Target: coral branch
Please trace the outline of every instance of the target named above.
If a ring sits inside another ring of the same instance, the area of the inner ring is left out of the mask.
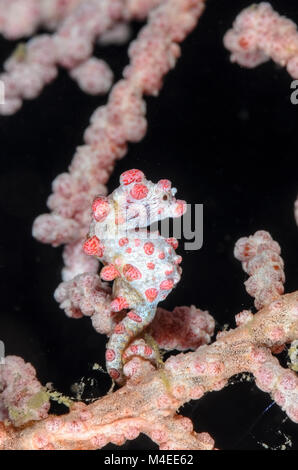
[[[167,350],[175,350],[184,351],[189,349],[194,350],[200,346],[209,343],[214,332],[215,321],[211,315],[206,311],[201,310],[192,305],[191,307],[182,306],[176,308],[171,312],[158,307],[156,315],[149,329],[151,335],[161,348]]]
[[[294,78],[298,78],[298,37],[297,28],[294,22],[280,15],[274,11],[269,3],[263,2],[259,4],[255,4],[241,12],[237,17],[233,25],[233,29],[229,30],[224,37],[224,45],[231,53],[231,61],[239,64],[245,67],[252,68],[271,59],[280,65],[286,67],[289,74]]]
[[[108,285],[102,282],[97,274],[85,273],[77,276],[73,279],[69,281],[61,283],[56,290],[54,295],[60,306],[65,312],[67,316],[74,318],[81,318],[83,315],[92,317],[92,323],[97,332],[108,335],[110,335],[112,330],[115,325],[115,320],[112,319],[110,306],[111,302],[111,290]]]
[[[80,88],[87,93],[94,95],[107,93],[110,88],[112,84],[113,78],[113,73],[107,64],[102,60],[92,57],[81,63],[76,67],[73,68],[70,73],[71,78],[77,81]]]
[[[24,362],[22,358],[15,356],[6,356],[4,364],[0,365],[0,420],[8,419],[16,426],[20,426],[29,421],[41,420],[47,417],[50,406],[48,396],[39,382],[36,377],[36,371],[32,365]]]
[[[63,281],[69,281],[78,275],[82,273],[96,273],[98,270],[98,262],[95,258],[91,258],[85,254],[82,250],[82,246],[85,238],[72,243],[67,244],[64,248],[63,253],[63,259],[65,266],[62,271],[62,277]]]
[[[257,231],[253,236],[240,238],[235,245],[234,254],[236,258],[242,262],[242,266],[245,272],[249,274],[250,278],[245,283],[246,289],[249,294],[255,298],[255,305],[258,310],[268,304],[273,300],[279,297],[284,291],[284,285],[285,280],[283,259],[280,256],[280,247],[278,243],[273,240],[268,232],[264,231]]]
[[[56,78],[59,66],[67,68],[72,78],[76,80],[83,91],[93,94],[106,93],[112,84],[113,75],[108,65],[101,60],[91,57],[94,43],[104,34],[118,25],[121,20],[129,21],[133,19],[134,15],[141,16],[157,4],[157,0],[148,1],[145,6],[141,3],[137,9],[134,2],[118,0],[87,0],[78,2],[77,8],[68,8],[68,13],[60,24],[56,33],[52,35],[42,35],[30,40],[26,45],[22,43],[4,65],[5,73],[0,76],[5,86],[5,102],[0,105],[0,114],[8,115],[16,112],[22,105],[23,99],[32,99],[40,94],[44,86]],[[26,10],[28,14],[33,12],[37,13],[36,22],[40,15],[33,4],[31,9]],[[21,9],[20,0],[16,0]],[[134,11],[129,10],[131,5]]]
[[[291,344],[289,349],[288,352],[290,362],[288,365],[290,368],[296,372],[298,372],[298,340],[294,340]]]
[[[8,39],[17,39],[22,37],[31,35],[40,25],[48,29],[55,29],[67,15],[81,3],[87,0],[84,0],[13,0],[0,0],[0,32]]]
[[[255,377],[257,386],[264,392],[270,393],[275,402],[284,410],[292,421],[298,423],[298,378],[296,373],[281,367],[277,358],[273,356],[269,350],[260,346],[253,351],[253,358],[256,360],[251,363],[250,371]]]
[[[91,0],[87,2],[83,2],[67,17],[53,36],[47,35],[41,35],[18,47],[11,57],[4,64],[5,73],[0,76],[5,85],[5,102],[0,107],[0,113],[5,114],[13,114],[21,107],[23,99],[32,99],[39,95],[45,85],[51,82],[57,75],[57,66],[60,65],[72,70],[71,74],[85,90],[99,89],[100,92],[105,92],[111,84],[112,75],[107,65],[100,62],[100,67],[97,61],[95,66],[91,67],[88,60],[92,52],[93,44],[97,36],[109,29],[120,17],[123,6],[120,1],[115,0],[111,3],[105,0]],[[102,72],[102,76],[95,80],[94,69]],[[95,88],[85,83],[97,81]],[[89,72],[88,80],[83,77]],[[78,68],[79,64],[84,69]]]
[[[162,448],[204,449],[213,447],[213,442],[208,434],[195,434],[188,419],[177,417],[176,411],[184,403],[192,399],[198,399],[209,391],[219,390],[225,386],[229,378],[238,373],[248,371],[256,375],[258,387],[270,393],[293,421],[298,422],[297,378],[292,372],[282,369],[268,351],[272,346],[291,342],[298,338],[298,291],[281,297],[255,314],[251,321],[228,332],[212,344],[199,347],[197,351],[170,357],[165,364],[164,369],[155,371],[148,362],[142,362],[142,374],[131,378],[123,388],[89,405],[76,404],[68,415],[52,416],[38,423],[28,425],[20,431],[10,426],[2,425],[0,436],[0,449],[95,449],[104,447],[109,441],[121,446],[127,439],[135,439],[141,431],[146,434]]]

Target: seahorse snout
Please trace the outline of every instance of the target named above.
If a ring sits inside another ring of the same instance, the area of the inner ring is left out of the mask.
[[[173,205],[172,206],[172,217],[179,217],[183,215],[187,210],[187,205],[186,201],[182,200],[175,200]]]

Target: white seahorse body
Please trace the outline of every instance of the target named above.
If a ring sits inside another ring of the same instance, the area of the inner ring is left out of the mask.
[[[116,327],[107,346],[106,356],[108,369],[111,376],[118,382],[123,381],[122,370],[122,354],[128,343],[150,323],[154,317],[157,305],[160,301],[164,300],[175,285],[179,282],[182,270],[179,265],[181,257],[176,255],[175,250],[179,244],[175,238],[164,238],[156,231],[152,233],[145,228],[155,222],[164,218],[181,216],[186,211],[186,205],[184,201],[176,200],[174,196],[176,191],[168,180],[161,180],[156,184],[146,180],[144,174],[139,170],[129,170],[120,176],[120,186],[109,197],[97,197],[93,204],[93,211],[94,219],[91,224],[89,234],[84,246],[85,252],[97,256],[105,265],[100,274],[102,279],[110,281],[114,280],[112,310],[116,312],[125,309],[131,309],[126,316]]]

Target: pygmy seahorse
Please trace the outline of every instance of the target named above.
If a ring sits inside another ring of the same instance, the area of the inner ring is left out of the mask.
[[[96,256],[104,265],[100,273],[101,278],[106,281],[113,281],[113,299],[111,305],[111,312],[119,312],[125,309],[129,309],[128,313],[116,326],[107,345],[106,356],[107,369],[111,377],[118,383],[123,383],[124,379],[123,373],[122,354],[130,342],[148,325],[152,322],[159,302],[165,299],[180,279],[182,270],[179,265],[183,259],[174,252],[178,245],[178,241],[174,238],[166,238],[160,235],[158,231],[150,231],[147,227],[157,221],[171,217],[181,217],[185,212],[187,207],[185,201],[175,199],[176,188],[172,188],[170,180],[162,179],[156,184],[146,179],[143,171],[132,169],[120,174],[120,186],[107,197],[103,196],[96,197],[92,206],[93,218],[87,238],[84,244],[85,253]]]

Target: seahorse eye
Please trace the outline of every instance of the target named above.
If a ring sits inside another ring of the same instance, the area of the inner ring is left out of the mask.
[[[164,200],[162,201],[167,201],[168,199],[168,195],[166,194],[164,194],[162,198]]]

